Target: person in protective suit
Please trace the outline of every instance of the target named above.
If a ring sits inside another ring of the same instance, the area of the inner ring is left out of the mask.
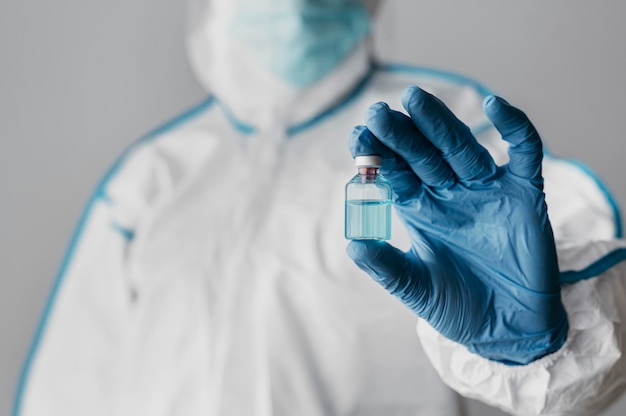
[[[621,240],[620,215],[604,187],[581,166],[543,153],[539,136],[523,112],[477,83],[457,75],[416,67],[374,63],[369,46],[370,16],[377,2],[350,0],[197,0],[192,5],[188,48],[193,69],[210,94],[206,101],[132,145],[109,170],[95,191],[78,226],[27,361],[14,406],[14,416],[55,415],[461,415],[460,395],[476,398],[515,414],[593,414],[608,406],[624,389],[626,242]],[[345,140],[353,156],[379,154],[395,193],[392,242],[352,241],[345,253],[343,186],[355,172]],[[355,264],[374,277],[369,280]]]

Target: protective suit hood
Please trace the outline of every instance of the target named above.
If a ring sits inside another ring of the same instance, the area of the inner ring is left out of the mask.
[[[237,121],[261,130],[278,125],[288,126],[316,116],[352,90],[366,74],[370,66],[369,27],[368,12],[372,14],[378,2],[374,0],[329,0],[322,2],[279,0],[190,0],[187,45],[191,65],[202,85],[211,92]],[[307,67],[306,60],[314,66],[327,65],[310,76],[291,69]],[[277,61],[286,57],[295,61],[286,63]],[[292,79],[279,76],[281,71]]]

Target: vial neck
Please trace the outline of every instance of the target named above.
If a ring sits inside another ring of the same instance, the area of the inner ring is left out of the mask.
[[[362,179],[371,180],[375,179],[378,172],[379,168],[373,167],[359,167],[358,169],[358,173],[361,177]]]

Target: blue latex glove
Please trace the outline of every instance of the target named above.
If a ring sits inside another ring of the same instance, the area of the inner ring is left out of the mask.
[[[373,104],[366,114],[366,126],[356,126],[349,145],[353,155],[378,154],[384,159],[381,173],[392,183],[395,209],[408,231],[412,248],[405,253],[382,241],[351,241],[347,252],[358,266],[442,334],[486,358],[510,364],[525,364],[557,350],[566,339],[568,327],[566,314],[561,302],[558,265],[552,229],[547,214],[541,173],[542,147],[540,137],[524,113],[500,98],[491,96],[484,99],[483,110],[506,141],[510,143],[508,164],[497,167],[486,149],[479,144],[469,130],[440,100],[417,87],[408,87],[401,100],[410,117],[391,109],[384,103]]]

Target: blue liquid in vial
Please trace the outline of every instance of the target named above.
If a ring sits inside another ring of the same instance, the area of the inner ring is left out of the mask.
[[[364,239],[387,240],[391,238],[391,200],[347,200],[345,212],[345,237],[348,239]]]

